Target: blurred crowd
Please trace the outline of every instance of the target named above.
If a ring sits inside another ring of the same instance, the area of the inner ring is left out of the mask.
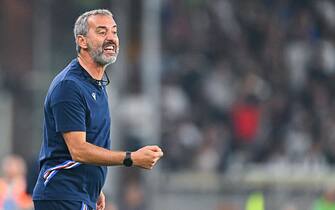
[[[283,162],[316,165],[331,165],[335,163],[335,112],[334,108],[335,68],[335,5],[333,1],[323,0],[318,1],[306,0],[238,0],[184,1],[173,0],[164,1],[162,19],[163,70],[162,75],[162,144],[166,151],[164,168],[173,170],[190,169],[209,171],[224,171],[235,162],[249,162],[264,163]]]
[[[161,145],[165,154],[161,164],[163,170],[170,171],[193,170],[197,171],[224,172],[239,164],[256,163],[273,165],[282,164],[286,166],[293,164],[318,170],[335,165],[335,4],[333,0],[209,0],[162,0],[161,29],[162,58],[161,119]],[[129,45],[127,49],[129,64],[123,71],[127,71],[126,91],[121,93],[122,100],[119,111],[121,118],[120,130],[123,146],[129,150],[135,150],[145,143],[147,134],[152,126],[150,119],[150,102],[141,95],[140,72],[140,32],[141,2],[131,2],[129,14],[129,37],[120,37],[121,41],[127,39]],[[31,199],[23,192],[26,185],[22,179],[26,172],[21,158],[14,156],[3,161],[14,161],[15,163],[4,163],[3,176],[0,180],[0,210],[6,205],[25,205],[20,208],[31,208]],[[119,201],[120,209],[129,210],[146,209],[146,198],[142,184],[143,178],[137,170],[124,171],[121,181],[122,189]],[[72,10],[65,10],[66,15],[60,15],[60,10],[53,10],[54,17],[52,31],[56,34],[52,39],[54,47],[52,53],[54,60],[64,63],[64,57],[76,51],[71,52],[68,45],[60,44],[67,37],[72,41],[72,35],[64,25],[79,6],[74,4]],[[327,191],[314,202],[314,210],[334,208],[335,193],[332,189]],[[234,204],[221,204],[218,209],[238,209]],[[13,169],[18,174],[17,179],[8,178],[7,171]],[[19,194],[15,196],[15,190],[5,191],[1,189],[17,189]],[[295,208],[289,205],[285,210]],[[109,209],[117,209],[110,204]],[[55,2],[51,7],[58,7]],[[51,71],[58,71],[57,67]],[[108,7],[109,3],[102,6]]]

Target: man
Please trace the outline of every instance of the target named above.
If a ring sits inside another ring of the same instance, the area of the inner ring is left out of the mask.
[[[132,166],[132,165],[146,169],[151,169],[162,156],[162,150],[157,146],[147,146],[133,152],[114,151],[110,150],[110,120],[107,96],[105,86],[110,82],[104,71],[107,65],[115,62],[119,49],[119,41],[117,33],[117,26],[110,11],[106,10],[92,10],[81,15],[77,20],[74,27],[74,33],[78,55],[71,63],[54,78],[47,94],[44,106],[44,136],[39,157],[40,165],[40,173],[33,194],[35,210],[70,210],[93,209],[102,210],[105,206],[105,198],[101,190],[104,183],[108,166],[119,165]]]

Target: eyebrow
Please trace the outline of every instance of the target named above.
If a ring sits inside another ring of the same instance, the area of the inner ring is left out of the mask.
[[[97,26],[96,29],[106,29],[107,31],[108,27],[104,26]],[[112,28],[117,28],[117,25],[113,25]]]

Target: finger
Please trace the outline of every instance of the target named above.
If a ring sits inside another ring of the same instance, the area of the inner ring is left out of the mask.
[[[160,158],[153,160],[151,164],[151,167],[154,167],[159,159]]]
[[[147,164],[139,167],[143,168],[142,169],[150,170],[151,164]]]
[[[102,210],[104,206],[103,207],[103,203],[101,203],[97,204],[97,208],[96,206],[97,210]]]
[[[151,145],[146,147],[148,148],[148,149],[155,152],[159,152],[162,150],[156,145]]]
[[[155,152],[153,157],[155,158],[159,158],[158,159],[162,157],[163,156],[163,152]]]
[[[153,166],[149,165],[144,167],[143,168],[147,170],[151,170],[153,168],[151,167]]]
[[[156,163],[160,158],[161,157],[159,157],[158,157],[154,159],[153,162],[155,165]]]

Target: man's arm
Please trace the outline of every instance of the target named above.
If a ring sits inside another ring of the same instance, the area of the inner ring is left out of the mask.
[[[90,143],[86,141],[86,132],[78,131],[73,131],[69,132],[63,133],[63,136],[73,160],[79,162],[88,164],[103,165],[109,166],[118,165],[122,165],[126,154],[124,151],[114,151],[99,147]],[[156,163],[163,155],[162,150],[157,146],[145,146],[134,152],[132,154],[133,165],[139,167],[147,169],[152,169]]]

